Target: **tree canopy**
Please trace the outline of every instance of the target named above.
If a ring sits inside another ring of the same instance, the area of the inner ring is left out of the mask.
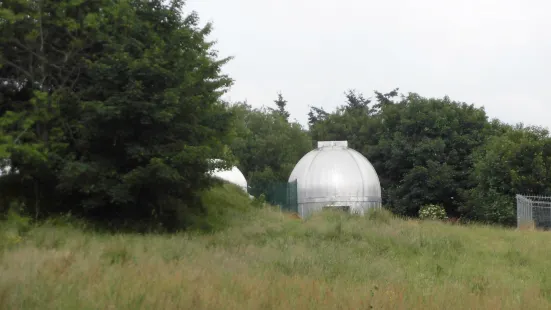
[[[36,217],[49,212],[70,211],[88,216],[118,219],[141,219],[156,217],[166,222],[178,217],[184,210],[198,206],[195,193],[208,185],[206,157],[225,158],[230,130],[231,115],[219,97],[233,81],[221,72],[221,67],[228,59],[219,59],[206,37],[211,32],[211,25],[199,29],[197,14],[182,14],[182,1],[171,1],[170,5],[160,1],[13,1],[5,4],[2,12],[1,75],[7,79],[2,86],[3,112],[0,120],[2,139],[2,154],[9,155],[12,165],[20,172],[13,182],[19,182],[24,190],[20,194],[28,207],[33,206]]]
[[[548,170],[550,136],[547,130],[537,127],[511,126],[495,120],[489,120],[483,108],[477,108],[473,105],[454,101],[447,97],[439,98],[426,98],[414,93],[399,96],[397,88],[385,94],[376,91],[373,102],[352,91],[346,92],[346,102],[330,114],[321,108],[312,107],[309,116],[310,132],[314,140],[348,140],[351,146],[359,151],[371,161],[379,175],[383,192],[383,203],[395,213],[415,217],[422,206],[434,204],[443,205],[450,216],[462,216],[473,220],[510,225],[515,223],[515,211],[514,198],[516,194],[549,195],[551,190]]]
[[[286,182],[294,166],[302,156],[312,149],[312,140],[299,123],[287,121],[289,113],[284,109],[285,105],[277,104],[285,101],[280,93],[276,101],[277,109],[269,108],[254,109],[246,103],[237,103],[231,107],[236,119],[236,136],[231,145],[232,152],[239,161],[239,167],[248,179],[251,194],[255,195],[266,194],[270,200],[275,195],[274,190]]]

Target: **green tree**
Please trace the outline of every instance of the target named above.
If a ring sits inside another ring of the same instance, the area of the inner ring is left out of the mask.
[[[235,116],[235,138],[231,144],[231,148],[239,163],[239,167],[248,179],[251,194],[256,195],[263,193],[270,202],[276,194],[271,191],[273,186],[286,183],[291,172],[298,160],[312,148],[312,142],[307,132],[297,122],[289,122],[282,118],[278,111],[272,111],[268,109],[254,109],[246,103],[237,103],[231,108]]]
[[[284,99],[282,94],[280,93],[278,93],[278,99],[273,102],[277,105],[277,109],[270,108],[270,111],[273,111],[271,112],[281,115],[287,122],[291,114],[286,110],[287,101]]]
[[[375,143],[373,134],[376,126],[375,113],[376,111],[373,104],[370,99],[366,99],[361,93],[353,90],[349,90],[344,93],[346,99],[345,103],[341,105],[332,113],[328,113],[321,108],[315,107],[311,107],[309,114],[309,131],[314,141],[333,140],[347,140],[351,148],[361,151],[365,145]]]
[[[328,115],[328,114],[323,108],[319,108],[314,106],[311,106],[308,115],[308,123],[310,127],[314,126],[317,122],[322,121],[324,121]]]
[[[424,98],[414,93],[398,96],[398,88],[386,93],[375,92],[375,102],[366,99],[360,94],[350,91],[346,93],[347,101],[334,112],[319,118],[313,110],[310,115],[316,120],[309,125],[313,140],[348,140],[350,146],[365,155],[373,164],[380,178],[384,202],[396,213],[413,216],[418,214],[420,206],[430,204],[442,204],[450,215],[455,216],[461,203],[460,194],[462,190],[470,188],[469,175],[472,168],[471,154],[474,149],[484,143],[488,127],[488,123],[483,109],[478,109],[471,105],[452,101],[448,98]]]
[[[398,103],[383,106],[379,114],[381,121],[381,130],[378,135],[379,142],[364,151],[373,160],[376,167],[384,176],[382,182],[386,186],[388,202],[396,212],[408,215],[415,215],[422,204],[442,204],[450,216],[458,216],[458,208],[461,204],[460,195],[461,191],[470,187],[469,176],[473,166],[471,156],[472,152],[485,142],[488,124],[484,110],[464,103],[452,101],[447,97],[441,99],[433,98],[424,98],[416,94],[410,94]]]
[[[227,158],[231,117],[226,105],[220,102],[219,97],[233,81],[221,72],[221,68],[229,59],[218,59],[212,43],[205,40],[211,30],[211,24],[199,29],[197,14],[183,15],[183,1],[171,1],[168,5],[159,0],[87,1],[46,1],[12,1],[3,5],[0,61],[12,87],[2,89],[2,95],[9,98],[0,118],[3,139],[2,150],[11,160],[20,173],[20,181],[35,186],[34,194],[24,194],[25,200],[34,204],[42,202],[49,212],[62,210],[102,219],[157,219],[166,224],[186,221],[199,205],[197,193],[209,185],[207,158]]]
[[[477,185],[472,189],[464,193],[466,202],[462,210],[469,218],[483,222],[498,223],[506,225],[512,225],[516,223],[516,212],[514,199],[516,194],[535,195],[551,195],[551,138],[548,131],[540,127],[525,127],[521,124],[514,126],[507,126],[497,123],[496,125],[505,128],[505,132],[500,135],[491,136],[485,144],[476,150],[473,155],[474,161],[474,167],[472,175],[472,182]]]
[[[0,12],[0,75],[4,79],[0,85],[2,104],[0,108],[0,156],[8,158],[19,173],[18,178],[11,176],[12,184],[18,179],[19,186],[2,186],[5,196],[24,194],[27,206],[33,208],[35,217],[40,216],[41,206],[62,201],[55,189],[57,178],[56,172],[67,155],[70,143],[75,139],[69,135],[79,126],[75,91],[78,87],[77,82],[84,86],[85,75],[83,72],[86,65],[85,59],[96,52],[98,43],[92,30],[85,22],[86,18],[108,5],[106,1],[85,2],[77,1],[38,1],[8,0],[3,2]]]

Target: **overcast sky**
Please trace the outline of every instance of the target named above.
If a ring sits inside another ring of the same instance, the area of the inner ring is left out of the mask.
[[[511,123],[523,122],[527,124],[551,127],[551,1],[547,0],[380,0],[187,0],[187,9],[197,11],[202,23],[212,21],[215,28],[210,38],[218,41],[216,47],[222,56],[236,57],[224,69],[236,82],[226,98],[235,101],[245,101],[254,106],[271,105],[280,90],[288,101],[291,117],[306,125],[309,105],[321,106],[329,112],[344,102],[344,90],[355,89],[370,97],[375,89],[384,92],[399,86],[401,92],[416,92],[425,97],[441,97],[447,94],[451,99],[484,106],[489,116]]]

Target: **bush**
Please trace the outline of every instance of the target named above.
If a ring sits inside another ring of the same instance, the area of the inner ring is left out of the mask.
[[[420,208],[419,213],[419,219],[440,220],[447,219],[447,215],[445,210],[442,205],[428,204],[430,205],[425,205]]]
[[[246,216],[248,211],[254,210],[253,202],[243,190],[235,185],[226,183],[220,186],[216,186],[202,193],[201,198],[201,202],[205,210],[205,214],[198,214],[191,219],[192,224],[190,227],[191,230],[209,232],[222,230],[226,228],[235,220]]]
[[[22,214],[23,206],[21,203],[15,201],[10,204],[10,208],[8,211],[4,225],[6,225],[8,228],[17,232],[17,234],[22,234],[26,233],[31,229],[31,225],[32,219],[29,217]]]
[[[21,215],[21,208],[20,203],[12,202],[5,218],[2,218],[0,224],[0,251],[11,246],[13,246],[21,242],[23,237],[32,227],[32,223],[31,218]]]
[[[258,197],[254,197],[252,202],[253,206],[258,207],[256,208],[261,208],[265,206],[266,204],[266,197],[264,194],[260,194]]]

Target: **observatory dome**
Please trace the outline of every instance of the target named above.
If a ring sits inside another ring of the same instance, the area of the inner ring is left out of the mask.
[[[304,155],[295,166],[289,178],[289,182],[297,182],[298,213],[303,218],[308,216],[313,212],[326,208],[340,208],[350,212],[362,214],[369,209],[381,207],[381,189],[378,176],[373,166],[362,154],[348,147],[347,141],[319,141],[317,148]]]
[[[241,171],[235,166],[228,170],[216,169],[210,173],[211,175],[216,178],[220,179],[238,186],[243,189],[247,193],[248,191],[247,180]],[[213,161],[219,161],[218,159]]]

